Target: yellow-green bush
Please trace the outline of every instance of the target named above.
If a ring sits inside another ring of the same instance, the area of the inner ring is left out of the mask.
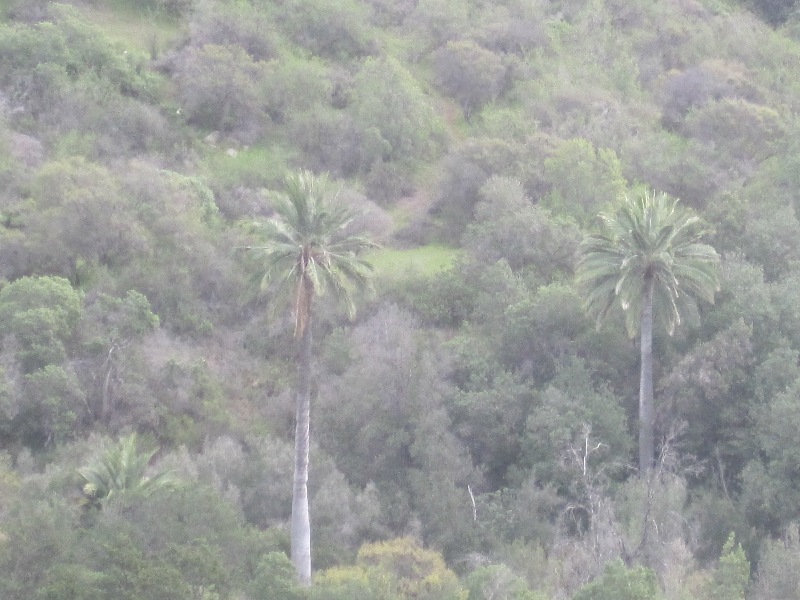
[[[439,552],[423,548],[410,538],[398,538],[386,541],[365,544],[359,549],[356,565],[329,569],[316,576],[311,593],[311,600],[466,600],[468,592],[462,588],[457,577],[446,565]]]

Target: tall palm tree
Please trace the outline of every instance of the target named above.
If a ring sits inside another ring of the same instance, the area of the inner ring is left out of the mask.
[[[644,190],[632,198],[626,197],[614,214],[601,214],[601,230],[587,236],[579,246],[578,280],[585,292],[587,308],[598,314],[598,324],[613,305],[619,305],[625,313],[626,327],[631,338],[639,331],[641,342],[639,413],[639,468],[642,475],[653,466],[654,454],[653,366],[652,343],[654,310],[665,319],[670,336],[680,323],[682,313],[694,306],[695,298],[713,302],[715,292],[719,289],[716,268],[719,258],[715,250],[700,240],[708,231],[692,211],[678,206],[678,201],[664,194]]]
[[[265,269],[261,284],[263,289],[273,286],[290,298],[293,312],[295,338],[299,343],[297,366],[295,460],[291,528],[291,556],[301,583],[309,585],[311,576],[310,526],[307,491],[310,438],[310,402],[312,362],[312,325],[315,299],[329,291],[345,304],[350,315],[354,313],[353,290],[368,285],[372,267],[358,255],[363,251],[375,245],[365,237],[351,231],[355,213],[337,204],[326,177],[317,177],[306,170],[286,177],[285,194],[277,196],[274,201],[275,218],[255,225],[254,229],[264,244],[249,247],[256,255]]]

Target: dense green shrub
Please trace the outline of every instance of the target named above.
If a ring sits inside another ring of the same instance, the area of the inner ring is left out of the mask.
[[[224,46],[209,44],[199,48],[188,48],[180,57],[175,69],[175,78],[178,85],[182,109],[190,123],[202,128],[228,133],[235,132],[248,141],[254,141],[263,134],[267,121],[264,106],[267,72],[267,63],[255,60],[239,46]]]
[[[751,164],[756,164],[775,153],[786,131],[785,124],[779,113],[774,109],[739,99],[725,99],[714,102],[710,102],[689,112],[682,130],[686,134],[713,146],[717,149],[725,148],[724,153]]]
[[[782,540],[769,540],[762,547],[753,589],[753,599],[758,600],[771,600],[775,598],[784,598],[788,600],[797,600],[800,596],[800,554],[798,546],[798,533],[796,525],[790,525],[785,532]]]
[[[287,34],[294,42],[312,54],[332,59],[344,60],[374,54],[378,48],[369,27],[368,9],[363,3],[352,0],[331,3],[324,0],[290,0],[281,4],[278,15]]]
[[[545,160],[545,178],[551,185],[551,192],[543,199],[543,203],[555,213],[570,215],[580,222],[587,222],[597,214],[613,204],[626,192],[627,184],[622,172],[622,165],[615,152],[609,149],[597,149],[587,141],[580,138],[564,142],[558,146],[551,156]]]
[[[350,111],[355,121],[363,132],[369,146],[377,150],[377,156],[367,155],[361,163],[370,168],[373,159],[405,163],[409,161],[423,161],[431,158],[439,148],[441,142],[442,126],[431,99],[420,86],[419,82],[396,60],[388,58],[380,59],[368,58],[356,75],[353,84]]]
[[[717,101],[726,98],[740,98],[754,102],[759,101],[761,95],[739,65],[725,63],[721,61],[706,61],[701,64],[693,66],[682,71],[669,73],[663,90],[663,109],[662,122],[669,128],[678,128],[690,110],[700,107],[712,100]]]
[[[461,242],[475,261],[489,265],[503,258],[515,272],[528,271],[547,280],[562,274],[571,274],[579,236],[577,227],[565,220],[554,218],[548,210],[534,204],[526,194],[519,181],[511,178],[493,177],[480,189],[482,200],[475,206],[475,222],[468,225]]]
[[[29,374],[49,365],[61,363],[67,356],[66,348],[72,339],[82,314],[82,294],[74,289],[67,280],[59,277],[24,277],[0,289],[0,334],[13,337],[16,342],[16,356],[24,373]]]
[[[434,53],[433,59],[437,82],[444,91],[458,102],[462,109],[464,116],[468,119],[484,105],[498,97],[504,88],[506,72],[506,68],[500,56],[469,40],[451,41]]]
[[[467,225],[472,219],[475,206],[480,199],[480,191],[489,178],[495,175],[524,179],[525,167],[525,149],[521,144],[497,138],[470,138],[451,149],[441,162],[435,194],[435,201],[431,209],[431,214],[440,224],[440,235],[444,240],[457,244]]]
[[[441,555],[434,551],[424,549],[410,538],[400,538],[386,541],[366,544],[360,548],[356,564],[363,569],[375,568],[388,574],[396,591],[401,598],[416,598],[420,600],[464,600],[467,592],[461,587],[455,574],[448,569]]]
[[[524,580],[513,573],[511,569],[505,565],[500,564],[485,567],[481,567],[470,573],[464,582],[469,591],[468,600],[484,600],[487,596],[495,600],[543,600],[545,596],[531,591]]]
[[[276,552],[271,552],[262,557],[258,564],[255,576],[248,586],[251,596],[262,600],[302,600],[305,596],[297,584],[294,568],[290,560],[284,553]],[[320,586],[321,582],[315,582],[315,586]]]
[[[272,21],[267,13],[250,3],[205,0],[197,3],[197,8],[191,14],[189,40],[191,45],[200,48],[208,44],[220,46],[240,46],[255,62],[277,58],[278,52],[278,45],[275,35]]]
[[[0,70],[0,82],[16,103],[21,104],[27,109],[27,100],[35,100],[30,95],[33,91],[30,74],[38,69],[42,74],[48,70],[64,80],[74,82],[82,78],[95,78],[108,81],[122,95],[144,98],[152,98],[156,79],[152,73],[143,67],[141,56],[125,51],[118,45],[111,43],[101,30],[83,21],[74,9],[61,5],[54,22],[44,22],[33,25],[1,25],[0,30],[0,56],[2,63]],[[52,85],[47,89],[56,91]]]
[[[659,600],[662,596],[658,587],[656,575],[653,571],[645,567],[627,568],[620,559],[608,564],[602,576],[591,582],[579,590],[573,600]]]

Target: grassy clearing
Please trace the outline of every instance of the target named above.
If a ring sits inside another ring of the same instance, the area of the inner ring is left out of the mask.
[[[373,266],[378,278],[392,279],[396,280],[409,276],[430,276],[448,268],[452,265],[459,251],[457,249],[438,245],[428,245],[422,247],[410,249],[400,249],[384,248],[370,253],[367,258]]]
[[[238,150],[233,157],[227,154],[223,144],[219,148],[211,148],[205,160],[205,167],[208,175],[224,187],[242,185],[254,188],[269,187],[281,180],[287,171],[287,157],[292,156],[290,151],[277,145],[272,147],[254,147]]]
[[[93,6],[81,6],[80,10],[90,22],[102,28],[104,32],[111,39],[129,46],[134,49],[146,52],[153,58],[171,46],[180,34],[181,30],[180,25],[177,21],[166,18],[157,12],[140,5],[117,1],[114,1]]]

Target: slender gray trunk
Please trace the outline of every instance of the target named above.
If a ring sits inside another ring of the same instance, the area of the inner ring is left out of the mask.
[[[641,338],[640,342],[641,352],[639,407],[639,464],[640,476],[644,476],[653,467],[654,461],[654,420],[653,363],[652,341],[653,329],[653,301],[654,283],[651,277],[646,281],[644,296],[641,309],[640,332]]]
[[[297,572],[299,582],[303,585],[311,585],[311,557],[310,522],[307,483],[309,471],[311,370],[312,350],[311,315],[309,314],[300,339],[299,350],[296,407],[295,459],[291,527],[291,558]]]

